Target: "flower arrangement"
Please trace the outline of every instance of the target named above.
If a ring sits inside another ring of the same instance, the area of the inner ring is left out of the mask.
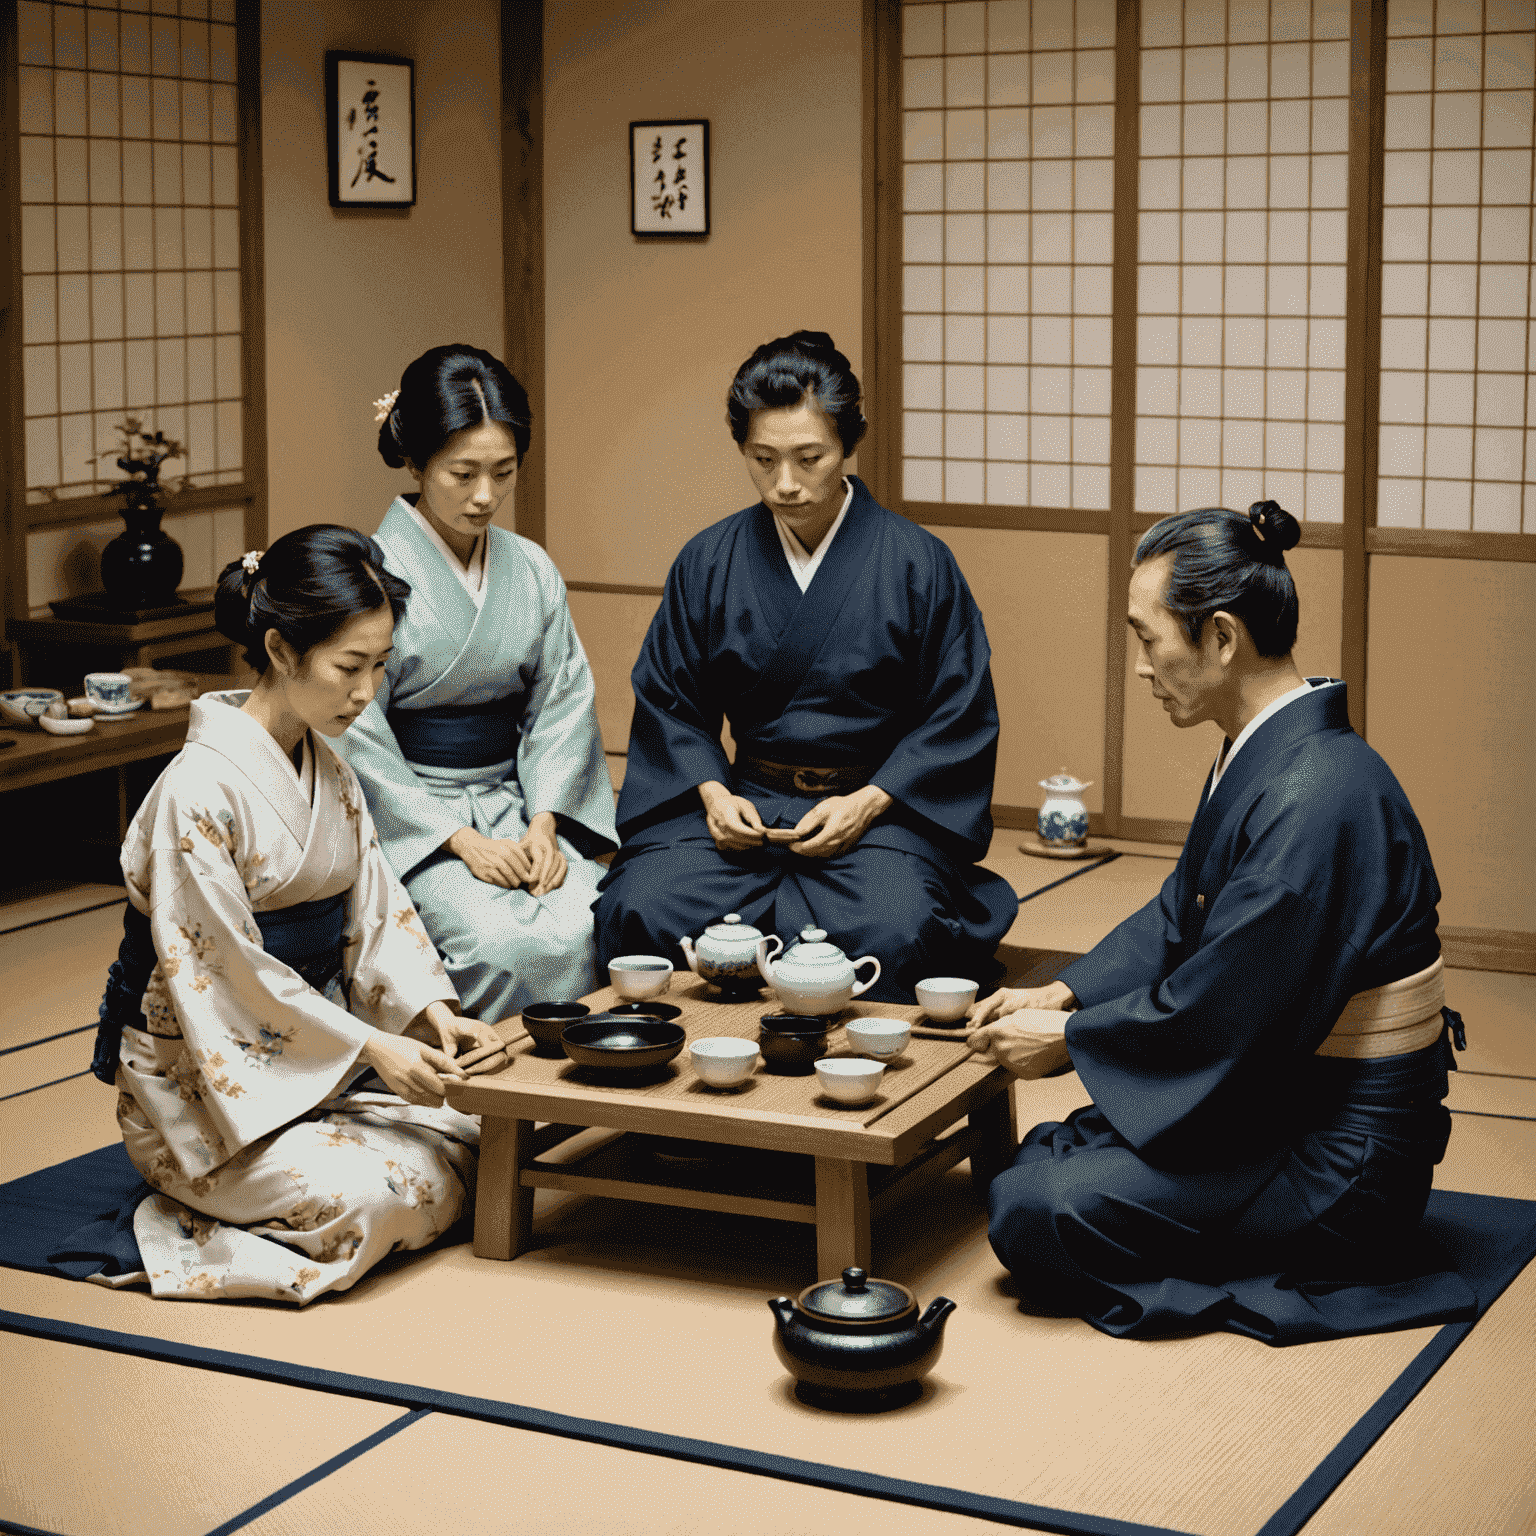
[[[115,464],[129,477],[113,485],[113,494],[123,494],[128,507],[151,505],[158,490],[161,466],[165,461],[185,456],[183,445],[158,430],[147,431],[141,418],[131,415],[114,428],[121,438],[121,447],[101,453],[97,458],[115,457]]]

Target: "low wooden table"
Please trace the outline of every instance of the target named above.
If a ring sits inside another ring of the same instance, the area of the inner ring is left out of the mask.
[[[449,1088],[447,1100],[455,1109],[483,1117],[473,1250],[480,1257],[510,1260],[530,1246],[534,1192],[539,1188],[794,1221],[816,1226],[818,1275],[833,1276],[849,1265],[871,1266],[871,1219],[967,1157],[979,1191],[1013,1158],[1017,1143],[1010,1073],[969,1055],[959,1040],[912,1040],[902,1057],[887,1065],[878,1097],[867,1106],[845,1107],[821,1096],[817,1077],[770,1074],[763,1063],[741,1089],[711,1089],[694,1074],[686,1049],[655,1079],[636,1084],[600,1080],[562,1057],[540,1055],[515,1017],[498,1026],[513,1048],[509,1067]],[[756,1040],[760,1016],[776,1010],[771,992],[747,1003],[718,1002],[715,989],[689,976],[675,979],[666,1000],[678,1006],[689,1039],[723,1035]],[[588,1126],[627,1133],[569,1161],[554,1161],[544,1154]],[[647,1136],[715,1144],[714,1156],[659,1158]],[[920,1018],[918,1007],[856,1002],[846,1015]],[[582,999],[596,1012],[618,1000],[610,987]],[[836,1025],[829,1042],[833,1053],[848,1050]],[[963,1118],[966,1128],[943,1135]]]

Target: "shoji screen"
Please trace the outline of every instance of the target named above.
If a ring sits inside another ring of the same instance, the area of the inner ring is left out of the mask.
[[[242,481],[242,376],[234,0],[123,0],[123,5],[19,3],[19,25],[25,448],[25,479],[29,503],[101,493],[119,473],[97,454],[117,446],[113,425],[131,413],[187,444],[188,457],[167,466],[168,478],[190,473],[199,487]]]
[[[1109,502],[1109,446],[1115,13],[1109,0],[951,0],[947,3],[911,3],[903,5],[903,494],[908,501],[1107,510]]]
[[[1529,0],[1478,0],[1392,0],[1388,7],[1384,190],[1378,526],[1536,534],[1536,401],[1528,382],[1529,323],[1533,315],[1531,285],[1533,43],[1536,39],[1536,9]]]
[[[1307,520],[1342,521],[1349,50],[1349,8],[1344,0],[1142,0],[1138,343],[1135,510],[1156,515],[1207,504],[1243,508],[1263,494]]]

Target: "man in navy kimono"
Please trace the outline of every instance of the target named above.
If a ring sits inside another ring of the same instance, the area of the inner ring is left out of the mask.
[[[802,332],[761,347],[738,373],[728,401],[729,420],[761,501],[697,534],[678,556],[632,675],[636,704],[617,820],[623,842],[596,903],[599,958],[638,950],[683,959],[676,942],[731,913],[790,942],[806,927],[820,928],[851,956],[876,955],[883,969],[870,998],[910,1001],[914,981],[940,973],[995,981],[994,950],[1016,915],[1016,898],[1005,880],[975,865],[989,847],[998,722],[982,618],[948,547],[924,530],[881,507],[842,467],[864,429],[857,379],[826,335]],[[734,763],[721,744],[723,718],[736,745]]]
[[[1164,520],[1144,536],[1130,587],[1129,620],[1142,649],[1137,669],[1178,727],[1214,720],[1225,737],[1178,864],[1157,897],[1044,988],[1000,991],[972,1008],[972,1046],[1026,1076],[1037,1076],[1051,1028],[1094,1101],[1062,1122],[1037,1125],[990,1191],[991,1242],[1027,1293],[1080,1315],[1111,1335],[1223,1326],[1276,1344],[1471,1316],[1471,1288],[1413,1250],[1433,1171],[1447,1145],[1447,1023],[1436,926],[1439,889],[1419,821],[1386,763],[1350,729],[1343,683],[1301,676],[1292,661],[1298,602],[1283,556],[1300,529],[1275,503],[1258,503],[1247,519],[1218,508]]]

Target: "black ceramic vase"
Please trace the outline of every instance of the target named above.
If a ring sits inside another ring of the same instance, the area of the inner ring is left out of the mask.
[[[127,528],[107,544],[101,554],[100,573],[104,591],[112,606],[128,611],[172,604],[185,567],[180,545],[159,527],[163,509],[156,503],[153,486],[132,482],[122,490],[126,501],[121,511]]]

